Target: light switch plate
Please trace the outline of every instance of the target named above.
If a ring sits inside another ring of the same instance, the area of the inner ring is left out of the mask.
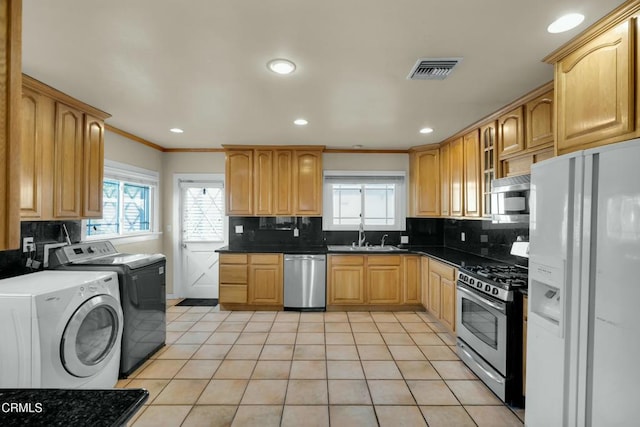
[[[295,237],[299,237],[299,230],[298,228],[294,228],[293,231],[293,236]]]
[[[401,236],[400,241],[401,244],[408,244],[409,242],[409,236]]]
[[[463,242],[467,239],[466,238],[465,232],[461,232],[461,237],[460,237],[462,242]]]
[[[242,234],[243,232],[243,225],[236,225],[235,228],[235,233],[238,234]]]

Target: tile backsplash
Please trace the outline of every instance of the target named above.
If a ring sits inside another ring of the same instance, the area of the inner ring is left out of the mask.
[[[63,223],[68,231],[71,241],[74,243],[81,241],[81,221],[23,221],[21,224],[21,249],[5,251],[0,251],[0,279],[37,271],[26,266],[27,260],[30,257],[42,263],[44,256],[44,245],[50,243],[65,242],[65,237],[62,228]],[[35,253],[24,253],[22,249],[22,240],[27,237],[33,237],[36,248]],[[41,270],[42,266],[37,269]]]

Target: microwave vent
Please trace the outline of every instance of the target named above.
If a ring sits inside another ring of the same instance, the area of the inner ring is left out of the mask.
[[[407,77],[410,80],[442,80],[448,77],[456,66],[462,61],[462,58],[420,58],[416,63]]]

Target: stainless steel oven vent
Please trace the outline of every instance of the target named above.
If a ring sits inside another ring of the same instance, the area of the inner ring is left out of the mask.
[[[410,80],[442,80],[448,77],[456,66],[462,61],[462,58],[420,58],[416,63],[407,77]]]

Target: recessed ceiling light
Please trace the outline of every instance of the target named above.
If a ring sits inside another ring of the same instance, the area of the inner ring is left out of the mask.
[[[177,133],[179,134],[184,132],[185,131],[179,128],[172,128],[171,127],[170,132]]]
[[[420,132],[422,134],[428,134],[433,132],[434,130],[432,128],[427,127],[420,129],[419,133]]]
[[[356,149],[360,149],[363,148],[363,145],[359,144],[355,144],[357,145],[353,145],[352,148]]]
[[[296,65],[292,61],[285,59],[273,59],[267,63],[268,68],[272,71],[278,74],[286,75],[292,73],[296,69]]]
[[[295,120],[294,119],[294,124],[299,126],[303,126],[308,124],[308,121],[306,119],[300,118]]]
[[[548,33],[559,33],[568,31],[576,27],[584,21],[584,15],[577,13],[570,13],[559,18],[549,25],[547,29]]]

